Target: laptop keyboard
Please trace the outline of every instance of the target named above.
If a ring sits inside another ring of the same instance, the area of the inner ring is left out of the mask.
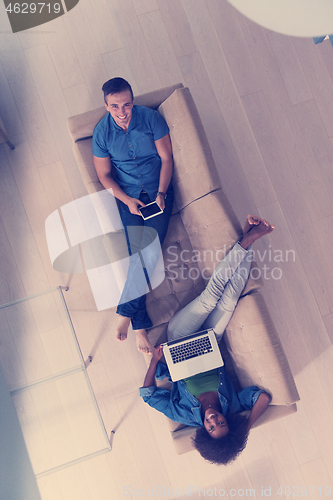
[[[186,360],[214,351],[213,350],[209,337],[208,336],[193,340],[183,344],[170,347],[170,353],[174,364]]]

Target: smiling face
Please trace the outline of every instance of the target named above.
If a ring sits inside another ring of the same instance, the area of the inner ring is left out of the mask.
[[[204,426],[207,431],[212,438],[217,439],[225,436],[228,434],[229,430],[228,424],[226,418],[218,411],[211,407],[205,411],[204,418]]]
[[[107,94],[106,99],[105,106],[107,110],[111,115],[117,125],[121,127],[123,130],[127,130],[132,116],[133,101],[131,93],[129,90],[126,90],[121,92],[113,94]]]

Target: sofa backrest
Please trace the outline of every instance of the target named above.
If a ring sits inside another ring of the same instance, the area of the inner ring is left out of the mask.
[[[100,107],[68,118],[67,125],[69,132],[74,142],[77,142],[92,137],[94,129],[97,124],[107,113],[105,106]],[[156,110],[176,89],[184,87],[181,83],[179,83],[174,85],[143,94],[134,97],[135,104],[148,107]],[[101,103],[102,101],[102,92],[101,94]]]
[[[188,88],[182,88],[176,90],[158,107],[158,111],[163,115],[170,128],[170,135],[172,143],[174,166],[174,178],[173,182],[178,210],[182,209],[190,203],[218,189],[221,189],[221,183],[207,138],[198,111]]]

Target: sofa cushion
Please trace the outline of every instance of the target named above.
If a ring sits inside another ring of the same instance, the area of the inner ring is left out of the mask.
[[[251,385],[256,385],[263,388],[273,395],[272,405],[289,405],[296,402],[299,398],[292,374],[277,333],[266,305],[261,293],[257,292],[246,296],[240,299],[224,335],[225,344],[232,358],[235,370],[242,388]]]

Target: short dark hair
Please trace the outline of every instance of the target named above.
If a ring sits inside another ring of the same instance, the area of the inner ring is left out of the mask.
[[[116,77],[109,80],[103,84],[102,89],[102,90],[104,94],[104,100],[107,104],[106,99],[107,95],[111,95],[122,92],[128,90],[130,91],[132,99],[134,98],[132,89],[130,84],[124,79],[120,77]]]
[[[198,428],[195,435],[192,439],[193,445],[199,452],[203,458],[213,464],[221,464],[225,465],[236,459],[238,455],[242,452],[246,445],[249,432],[247,426],[247,418],[237,412],[226,417],[228,423],[229,431],[226,436],[217,439],[210,436],[204,427]]]

